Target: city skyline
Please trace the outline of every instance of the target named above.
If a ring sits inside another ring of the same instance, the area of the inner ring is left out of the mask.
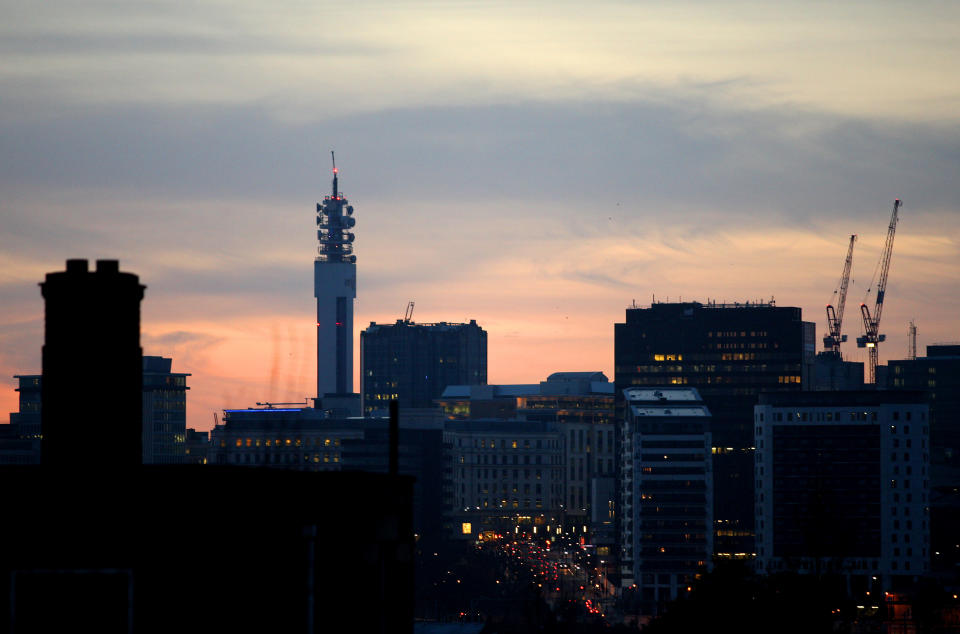
[[[315,327],[311,280],[314,204],[329,191],[329,149],[337,150],[343,190],[357,208],[358,295],[353,347],[368,322],[393,323],[413,299],[416,322],[476,320],[489,334],[489,383],[537,382],[557,370],[600,370],[613,377],[613,327],[632,300],[750,301],[775,297],[779,306],[800,306],[820,338],[850,233],[859,234],[845,324],[847,359],[866,361],[853,342],[861,330],[857,308],[879,256],[893,198],[903,198],[882,328],[881,361],[905,357],[908,321],[917,319],[920,355],[927,344],[960,339],[955,316],[960,308],[960,207],[957,111],[951,71],[958,59],[956,8],[819,7],[815,19],[793,3],[775,11],[755,5],[635,7],[606,3],[589,10],[563,2],[548,14],[537,5],[319,7],[264,14],[251,4],[218,13],[212,5],[180,10],[164,6],[13,9],[4,33],[0,86],[9,104],[0,115],[4,188],[0,325],[0,423],[16,408],[13,373],[39,373],[43,308],[37,282],[69,257],[118,259],[148,286],[143,307],[143,353],[171,357],[180,371],[192,373],[187,424],[206,430],[219,409],[314,397]]]

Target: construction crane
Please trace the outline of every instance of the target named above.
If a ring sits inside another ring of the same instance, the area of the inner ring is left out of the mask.
[[[415,303],[414,301],[410,301],[407,306],[405,311],[404,320],[403,318],[404,323],[411,323]]]
[[[838,358],[841,358],[840,344],[848,339],[841,332],[842,323],[852,264],[853,250],[857,235],[851,235],[843,271],[838,286],[833,295],[838,295],[838,301],[836,311],[831,303],[826,306],[827,322],[827,328],[828,334],[823,337],[824,348]]]
[[[893,247],[895,233],[898,220],[898,212],[902,204],[900,200],[896,199],[894,204],[884,248],[878,265],[879,277],[876,288],[875,306],[872,314],[865,302],[861,304],[861,310],[865,335],[857,338],[857,346],[861,348],[866,347],[869,353],[869,383],[874,384],[876,380],[876,368],[878,361],[878,343],[885,341],[885,335],[879,333],[879,329]]]

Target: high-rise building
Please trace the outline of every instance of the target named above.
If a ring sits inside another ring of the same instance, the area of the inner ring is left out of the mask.
[[[931,553],[929,507],[929,430],[928,409],[921,392],[871,391],[844,392],[764,393],[755,409],[757,571],[768,573],[790,571],[813,574],[839,574],[849,576],[853,593],[870,592],[878,596],[904,582],[909,586],[928,570]]]
[[[419,324],[405,320],[399,320],[394,324],[372,324],[361,333],[361,377],[364,414],[368,414],[385,410],[390,400],[397,399],[401,409],[432,407],[448,385],[486,384],[487,378],[487,333],[473,320],[468,323],[441,323]]]
[[[353,253],[354,234],[350,230],[355,224],[352,207],[338,189],[338,171],[334,163],[332,193],[316,205],[317,217],[318,254],[314,266],[314,290],[317,303],[317,398],[322,399],[328,395],[346,396],[353,393],[353,317],[356,294],[356,257]]]
[[[811,385],[816,342],[814,323],[801,321],[801,308],[777,306],[772,302],[726,304],[710,303],[654,303],[648,308],[627,308],[625,323],[615,324],[615,382],[618,399],[628,387],[696,387],[711,413],[711,432],[713,445],[715,521],[715,554],[720,557],[748,557],[753,554],[753,407],[760,391],[798,391]]]
[[[713,485],[711,459],[710,411],[704,404],[695,388],[680,387],[664,388],[635,387],[623,390],[625,412],[622,431],[620,524],[621,530],[621,584],[625,587],[637,585],[642,613],[655,616],[671,601],[688,593],[696,575],[710,567],[713,553]]]
[[[143,464],[180,464],[185,462],[186,424],[186,379],[191,374],[171,372],[172,359],[156,356],[143,356]]]

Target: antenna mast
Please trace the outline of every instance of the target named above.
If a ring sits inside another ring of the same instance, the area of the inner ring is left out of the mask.
[[[910,360],[916,360],[917,356],[917,327],[914,320],[910,320],[908,332],[908,353],[907,358]]]
[[[331,149],[332,169],[333,175],[332,196],[335,200],[338,196],[338,170],[335,163],[335,158],[334,151]]]

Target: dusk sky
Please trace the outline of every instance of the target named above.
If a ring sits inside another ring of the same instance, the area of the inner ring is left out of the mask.
[[[490,383],[538,382],[554,371],[602,370],[613,379],[613,327],[633,300],[752,301],[774,297],[779,306],[797,306],[817,325],[818,345],[851,233],[859,234],[845,323],[847,359],[866,361],[852,340],[862,332],[858,308],[876,267],[895,197],[903,199],[883,317],[881,361],[906,356],[908,320],[918,323],[919,345],[960,340],[960,5],[954,3],[492,2],[48,2],[0,2],[0,423],[17,407],[14,373],[39,373],[44,309],[37,283],[70,258],[113,258],[148,286],[141,311],[144,353],[174,358],[174,371],[189,372],[188,426],[209,429],[216,410],[315,397],[315,311],[312,276],[316,250],[315,203],[330,191],[329,151],[336,149],[342,190],[356,208],[358,273],[355,335],[372,322],[394,322],[413,299],[416,322],[477,320],[488,332]],[[110,399],[108,376],[104,394],[91,394],[89,406]]]

